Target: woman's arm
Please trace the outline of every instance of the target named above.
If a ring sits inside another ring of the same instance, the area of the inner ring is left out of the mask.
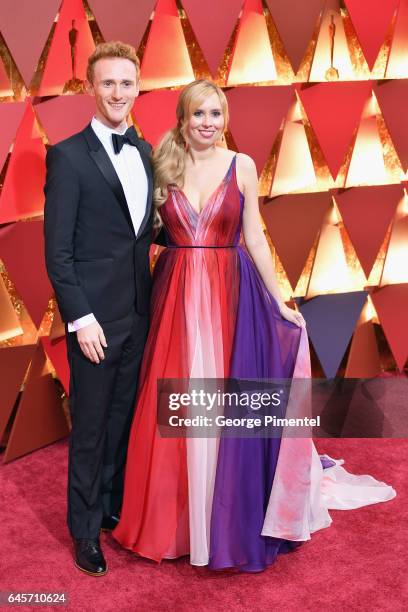
[[[272,257],[268,243],[263,231],[261,221],[258,202],[258,178],[255,164],[251,158],[243,154],[238,154],[237,159],[237,178],[242,186],[242,190],[245,197],[245,202],[243,214],[243,232],[246,246],[265,285],[269,291],[277,301],[280,312],[283,317],[299,326],[305,326],[305,322],[302,314],[286,306],[280,291],[277,280]]]

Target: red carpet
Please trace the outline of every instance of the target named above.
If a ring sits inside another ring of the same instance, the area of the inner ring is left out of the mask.
[[[110,572],[103,578],[89,577],[77,571],[72,564],[70,541],[65,523],[66,460],[67,456],[67,442],[58,443],[10,464],[1,466],[0,477],[1,520],[0,525],[0,590],[68,592],[69,609],[77,611],[192,610],[296,610],[328,610],[332,611],[357,610],[406,610],[408,605],[408,585],[406,575],[406,564],[408,545],[408,515],[406,477],[408,460],[408,440],[319,440],[318,451],[346,460],[345,468],[354,473],[367,473],[394,486],[398,496],[392,501],[352,511],[332,511],[333,525],[317,534],[295,552],[280,556],[275,564],[262,574],[248,575],[229,572],[215,573],[203,568],[191,568],[186,559],[164,562],[160,565],[138,558],[120,548],[109,535],[104,534],[102,540]],[[18,607],[19,610],[64,610],[64,607]]]

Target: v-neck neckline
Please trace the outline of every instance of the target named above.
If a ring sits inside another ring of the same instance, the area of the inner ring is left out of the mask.
[[[208,206],[218,191],[224,184],[231,170],[233,164],[236,158],[236,153],[232,159],[224,176],[220,182],[211,194],[207,199],[204,204],[200,211],[199,211],[194,207],[189,199],[183,190],[184,189],[178,188],[178,189],[190,207],[193,212],[199,217],[203,214],[204,211]]]

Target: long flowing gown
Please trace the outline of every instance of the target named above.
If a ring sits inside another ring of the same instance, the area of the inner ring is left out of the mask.
[[[181,189],[171,186],[161,214],[168,238],[168,248],[162,252],[155,267],[151,312],[151,327],[142,365],[137,405],[129,442],[124,498],[120,523],[112,534],[124,547],[152,560],[190,555],[190,563],[217,569],[232,567],[251,572],[261,571],[281,553],[296,547],[316,530],[330,525],[329,508],[352,508],[394,498],[395,490],[369,476],[355,476],[346,472],[339,461],[319,457],[310,438],[231,438],[161,437],[157,427],[157,379],[186,379],[233,378],[261,379],[310,377],[309,347],[305,330],[283,319],[273,296],[269,293],[246,250],[240,243],[244,197],[237,185],[235,155],[224,178],[198,214]]]

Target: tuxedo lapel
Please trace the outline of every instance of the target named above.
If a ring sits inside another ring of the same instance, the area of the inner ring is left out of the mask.
[[[119,205],[133,233],[134,233],[134,229],[124,191],[121,183],[110,159],[103,145],[95,133],[90,125],[84,130],[84,135],[88,143],[90,149],[89,154],[95,163],[114,194]]]
[[[148,190],[145,214],[136,237],[138,238],[142,235],[147,223],[148,223],[150,216],[152,207],[153,185],[153,175],[151,161],[150,156],[145,150],[134,128],[132,127],[129,133],[129,135],[133,143],[138,149],[140,156],[144,166],[146,175],[148,183]]]

